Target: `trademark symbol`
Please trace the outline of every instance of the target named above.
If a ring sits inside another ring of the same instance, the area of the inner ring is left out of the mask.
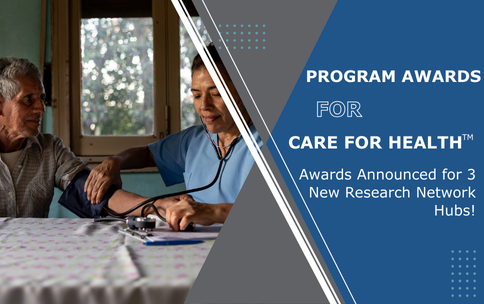
[[[473,138],[473,134],[462,134],[463,140],[471,140],[472,142]]]

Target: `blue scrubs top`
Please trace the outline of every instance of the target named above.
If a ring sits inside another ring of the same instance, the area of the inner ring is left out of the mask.
[[[185,182],[187,190],[202,187],[211,183],[216,175],[218,167],[220,162],[212,145],[202,125],[188,128],[178,133],[169,136],[148,146],[153,156],[162,178],[167,186],[179,183]],[[219,178],[213,186],[205,190],[189,194],[198,202],[209,203],[234,203],[237,196],[254,162],[253,158],[242,137],[239,137],[238,141],[228,156],[224,160]],[[259,146],[262,147],[262,141],[253,124],[250,129]],[[216,143],[217,141],[217,134],[209,133]]]

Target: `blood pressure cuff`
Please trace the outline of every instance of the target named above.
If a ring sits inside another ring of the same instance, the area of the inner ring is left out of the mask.
[[[105,194],[100,204],[92,204],[87,198],[87,193],[83,191],[85,183],[90,173],[90,170],[83,170],[74,177],[60,198],[58,203],[63,206],[73,213],[82,218],[100,218],[103,208],[107,203],[115,191],[119,189],[117,185],[112,185]]]

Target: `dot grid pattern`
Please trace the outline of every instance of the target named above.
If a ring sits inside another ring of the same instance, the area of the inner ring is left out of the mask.
[[[266,50],[265,42],[266,44],[266,24],[218,24],[219,33],[223,37],[220,39],[218,39],[218,49],[221,49],[226,46],[228,50],[229,49],[252,50]]]
[[[477,250],[451,250],[450,264],[451,284],[450,296],[453,298],[459,298],[463,299],[468,298],[477,298]]]

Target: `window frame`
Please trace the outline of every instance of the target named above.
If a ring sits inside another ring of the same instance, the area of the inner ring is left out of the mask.
[[[163,138],[170,134],[178,132],[181,128],[180,85],[180,54],[179,19],[175,9],[169,0],[152,0],[153,38],[153,78],[154,130],[153,135],[139,136],[90,136],[82,135],[81,114],[81,43],[80,39],[81,17],[81,0],[52,0],[52,50],[53,54],[52,71],[52,99],[53,133],[63,139],[65,145],[69,147],[77,156],[94,165],[101,162],[107,157],[118,153],[133,146],[143,146]]]

